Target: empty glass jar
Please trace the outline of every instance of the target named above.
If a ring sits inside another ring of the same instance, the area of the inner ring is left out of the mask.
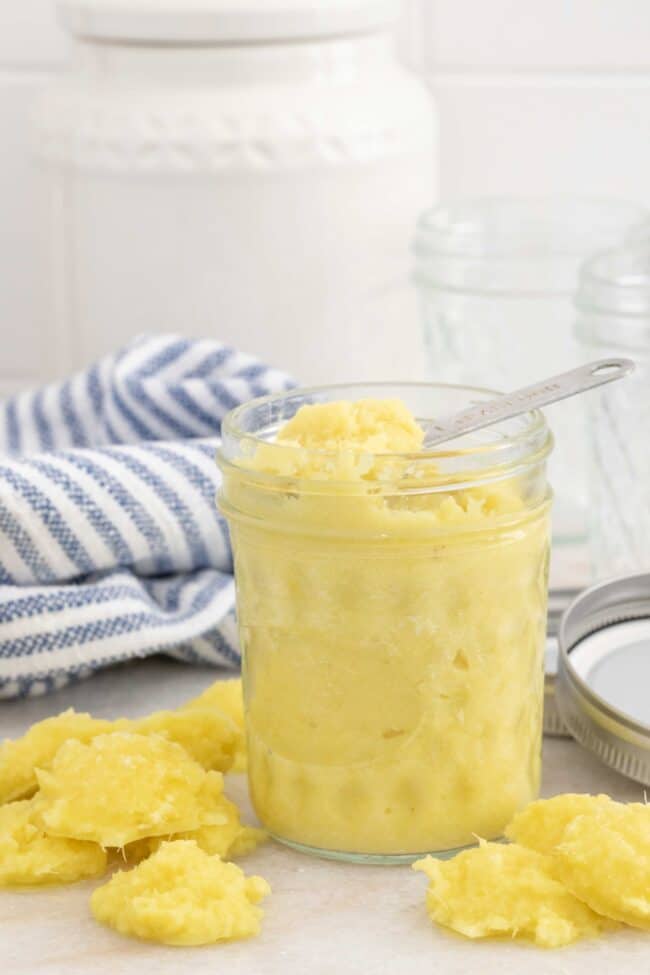
[[[601,254],[588,261],[581,270],[577,299],[578,313],[576,331],[585,358],[598,358],[614,354],[630,357],[637,362],[636,372],[629,377],[587,397],[588,424],[590,540],[594,572],[598,578],[650,569],[650,449],[647,442],[650,423],[650,243],[643,245]]]
[[[569,198],[524,200],[498,198],[456,203],[429,211],[420,221],[415,244],[416,268],[432,379],[489,386],[506,391],[575,366],[580,355],[573,331],[574,311],[573,304],[579,265],[586,256],[603,249],[618,246],[647,216],[642,208],[626,203]],[[556,449],[551,467],[551,477],[556,494],[553,537],[556,542],[582,541],[586,531],[584,457],[584,407],[579,399],[548,410],[549,421],[556,431]]]

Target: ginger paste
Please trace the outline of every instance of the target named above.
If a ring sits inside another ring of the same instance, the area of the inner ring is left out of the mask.
[[[199,695],[186,703],[183,708],[191,711],[202,710],[216,710],[226,715],[232,721],[239,731],[239,736],[234,751],[232,767],[231,771],[244,772],[247,768],[246,745],[244,734],[244,708],[242,686],[242,682],[239,678],[224,680],[219,680],[215,682]]]
[[[400,400],[364,400],[303,406],[271,443],[258,443],[253,453],[225,467],[220,503],[229,518],[235,553],[239,622],[245,662],[249,774],[254,805],[263,825],[276,837],[314,848],[382,855],[411,854],[450,849],[474,842],[475,834],[497,838],[514,814],[536,796],[539,783],[549,503],[545,491],[530,501],[522,474],[487,480],[462,489],[446,490],[434,465],[421,457],[416,471],[412,463],[422,444],[423,430]]]
[[[40,789],[37,799],[39,820],[48,834],[96,842],[109,847],[121,847],[141,838],[176,833],[209,825],[225,823],[227,818],[219,807],[223,784],[221,772],[207,772],[177,744],[157,735],[137,735],[125,731],[97,736],[88,745],[71,739],[58,750],[50,770],[37,772]]]
[[[183,839],[192,840],[206,853],[228,859],[246,855],[266,839],[266,833],[262,830],[241,824],[236,805],[222,795],[213,808],[222,815],[223,821],[217,824],[206,825],[194,830],[183,832],[165,837],[156,836],[137,841],[125,848],[125,861],[133,863],[139,861],[158,849],[165,839]]]
[[[507,835],[525,845],[553,852],[555,874],[571,892],[599,913],[637,928],[650,929],[650,806],[642,803],[618,803],[606,796],[576,795],[568,794],[537,802],[517,816],[507,830]]]
[[[196,707],[192,710],[160,711],[128,723],[127,728],[136,733],[146,735],[152,733],[163,735],[180,745],[205,769],[226,772],[232,768],[236,756],[241,750],[243,736],[241,731],[226,713],[215,708],[204,708]]]
[[[506,837],[512,841],[542,853],[554,853],[562,841],[565,829],[577,816],[595,814],[598,809],[612,808],[620,805],[604,794],[598,795],[566,793],[547,799],[540,800],[531,803],[514,817],[505,830]]]
[[[91,898],[91,908],[96,919],[123,934],[173,945],[198,945],[249,937],[259,933],[263,911],[256,905],[271,892],[266,880],[256,876],[246,877],[237,865],[224,862],[217,856],[207,854],[192,841],[178,840],[165,843],[150,857],[131,870],[117,872],[107,884],[95,890]]]
[[[71,738],[84,742],[112,729],[111,722],[94,718],[86,713],[78,713],[70,709],[56,716],[35,723],[20,739],[3,741],[0,745],[0,803],[31,796],[38,788],[36,768],[48,768],[61,745]]]
[[[205,768],[228,772],[236,761],[239,766],[245,763],[245,747],[243,735],[243,717],[234,719],[229,716],[228,710],[233,708],[232,699],[236,698],[236,688],[230,687],[224,692],[215,693],[212,686],[198,699],[176,711],[160,711],[139,719],[118,719],[113,721],[97,719],[86,713],[78,713],[71,709],[36,723],[20,739],[3,741],[0,745],[0,803],[33,795],[37,788],[36,768],[44,770],[49,768],[60,746],[72,739],[87,743],[98,735],[118,731],[129,731],[145,735],[151,733],[161,734],[178,743],[198,762]],[[241,681],[233,680],[218,683],[238,686],[241,697]],[[219,707],[221,697],[225,706]]]
[[[594,815],[579,817],[567,826],[557,852],[557,873],[562,882],[576,895],[596,911],[635,927],[650,930],[650,807],[640,803],[632,803],[615,810],[601,809]]]
[[[520,846],[481,842],[480,847],[462,852],[447,862],[428,857],[415,863],[413,868],[424,872],[430,880],[426,900],[428,912],[432,920],[469,938],[504,936],[527,939],[542,947],[553,948],[568,944],[582,937],[593,936],[611,925],[573,895],[554,876],[552,858]]]
[[[99,844],[47,835],[39,824],[35,814],[36,808],[35,800],[19,800],[0,806],[0,886],[55,884],[70,883],[84,878],[97,876],[105,872],[107,859],[105,852]]]

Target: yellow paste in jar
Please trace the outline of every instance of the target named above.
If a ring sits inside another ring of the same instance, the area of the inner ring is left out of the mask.
[[[497,838],[514,814],[536,796],[539,782],[549,499],[527,500],[517,477],[497,479],[461,490],[430,490],[437,477],[434,467],[412,473],[411,458],[421,447],[423,432],[402,402],[367,400],[304,406],[277,436],[277,443],[259,444],[253,455],[225,468],[221,504],[230,519],[235,554],[239,622],[245,661],[249,775],[254,806],[265,827],[280,838],[315,848],[380,855],[444,850],[474,842],[476,834]],[[413,491],[394,490],[397,480]]]

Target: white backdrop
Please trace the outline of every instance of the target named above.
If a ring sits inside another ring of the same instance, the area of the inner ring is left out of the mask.
[[[628,198],[650,203],[650,3],[646,0],[472,0],[408,0],[399,40],[404,56],[427,78],[437,95],[441,115],[442,191],[445,197],[497,193],[579,192]],[[54,0],[5,0],[0,5],[0,319],[0,393],[47,378],[52,355],[43,285],[44,265],[41,244],[42,204],[29,144],[29,109],[40,86],[65,63],[66,43],[54,20]]]

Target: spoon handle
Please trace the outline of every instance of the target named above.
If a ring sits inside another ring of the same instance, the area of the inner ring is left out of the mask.
[[[499,422],[578,394],[626,376],[634,370],[635,364],[632,360],[623,358],[611,358],[590,363],[491,400],[478,402],[462,411],[433,422],[426,429],[423,444],[425,449]]]

